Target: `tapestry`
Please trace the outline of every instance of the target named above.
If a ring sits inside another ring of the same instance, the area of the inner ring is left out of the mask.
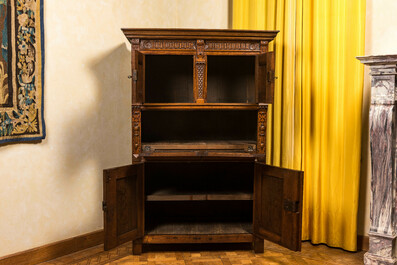
[[[44,39],[43,16],[43,0],[0,0],[0,41],[1,45],[0,62],[0,143],[23,141],[37,141],[45,138],[45,126],[43,116],[44,104],[43,100],[44,74]]]

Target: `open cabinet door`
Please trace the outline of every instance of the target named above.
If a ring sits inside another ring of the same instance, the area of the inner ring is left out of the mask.
[[[257,103],[264,103],[273,104],[274,96],[275,69],[275,63],[274,52],[267,52],[256,56],[256,63],[256,79],[255,77],[257,96]]]
[[[262,163],[256,162],[255,166],[254,203],[254,236],[258,238],[266,239],[281,245],[295,251],[300,251],[301,247],[301,237],[302,223],[301,219],[303,184],[303,171],[298,171],[285,169],[266,165]]]
[[[104,244],[105,251],[111,249],[123,243],[143,237],[144,231],[144,163],[134,163],[134,164],[126,166],[104,170],[103,175],[104,199],[103,203],[105,239]]]
[[[135,50],[132,54],[133,58],[132,59],[132,103],[143,103],[144,101],[144,89],[145,79],[144,81],[145,75],[144,70],[145,56],[140,52]]]

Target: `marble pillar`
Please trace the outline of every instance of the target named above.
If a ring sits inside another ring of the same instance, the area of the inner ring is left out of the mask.
[[[397,265],[396,232],[397,205],[396,196],[397,181],[396,168],[397,161],[396,150],[396,116],[397,86],[396,82],[397,66],[397,55],[384,55],[380,56],[371,56],[357,57],[361,62],[370,66],[371,84],[371,102],[369,118],[370,134],[371,161],[372,165],[370,214],[369,250],[364,257],[364,263],[367,264]]]

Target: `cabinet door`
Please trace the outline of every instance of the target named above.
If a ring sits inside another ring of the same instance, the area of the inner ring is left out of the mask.
[[[104,199],[103,203],[105,239],[104,244],[106,251],[128,241],[143,237],[144,231],[144,163],[133,163],[135,164],[104,170],[103,175]]]
[[[256,63],[256,76],[255,80],[256,84],[257,103],[264,103],[273,104],[274,94],[275,69],[274,64],[274,52],[267,52],[257,56]]]
[[[303,184],[303,172],[299,171],[285,169],[266,165],[262,163],[256,162],[255,167],[254,192],[254,235],[260,238],[269,240],[296,251],[301,250],[301,219]]]
[[[143,103],[144,101],[144,89],[145,79],[144,81],[145,75],[144,71],[145,69],[144,64],[145,60],[145,56],[140,52],[135,50],[132,54],[132,103]]]

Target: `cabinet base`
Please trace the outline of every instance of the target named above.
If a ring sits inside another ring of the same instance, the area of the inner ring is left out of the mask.
[[[187,244],[202,243],[249,243],[253,242],[253,234],[229,234],[227,235],[145,235],[143,239],[143,244],[178,244],[182,243]]]
[[[247,233],[248,234],[240,234],[206,235],[145,235],[142,239],[134,240],[132,243],[132,249],[133,255],[140,255],[142,252],[142,248],[143,244],[200,244],[217,243],[215,244],[224,243],[252,243],[253,249],[256,253],[264,253],[264,240],[255,237],[251,234]]]

